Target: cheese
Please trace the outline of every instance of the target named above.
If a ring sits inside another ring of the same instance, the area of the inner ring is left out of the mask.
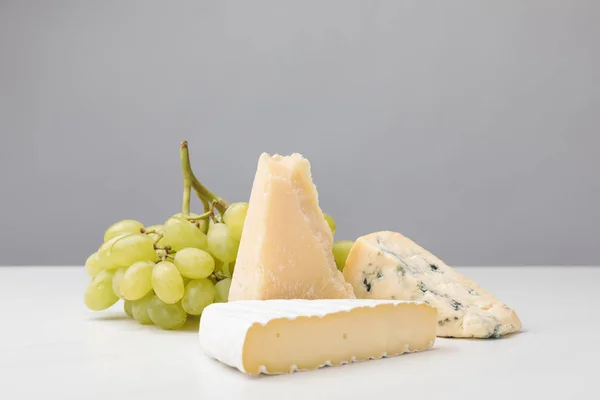
[[[317,190],[312,181],[309,161],[297,153],[290,156],[269,155],[265,153],[260,157],[251,193],[248,212],[244,225],[229,295],[229,301],[279,299],[332,299],[355,298],[351,285],[345,282],[342,274],[336,267],[332,252],[333,236],[319,206]]]
[[[200,346],[207,355],[248,374],[276,374],[315,369],[325,366],[337,366],[351,362],[393,356],[408,352],[422,351],[431,348],[435,342],[437,310],[423,303],[415,302],[365,300],[270,300],[262,301],[249,300],[211,304],[203,311],[199,332]]]
[[[344,278],[353,285],[357,298],[411,300],[424,301],[438,309],[438,324],[437,335],[443,337],[459,337],[496,338],[521,329],[521,323],[515,311],[495,298],[472,281],[467,279],[438,258],[409,239],[399,233],[384,231],[363,236],[356,241],[349,254],[344,271]]]

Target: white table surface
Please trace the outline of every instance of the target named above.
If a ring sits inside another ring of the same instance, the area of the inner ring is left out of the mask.
[[[103,312],[88,311],[83,305],[82,294],[88,279],[82,267],[0,267],[0,399],[42,398],[73,399],[145,399],[336,399],[349,398],[444,399],[571,398],[582,395],[596,399],[600,353],[600,291],[600,267],[474,267],[457,269],[516,309],[524,325],[523,333],[496,340],[437,339],[434,350],[391,358],[280,376],[250,377],[205,357],[198,348],[196,325],[184,331],[164,331],[157,328],[138,325],[122,312],[122,302]]]

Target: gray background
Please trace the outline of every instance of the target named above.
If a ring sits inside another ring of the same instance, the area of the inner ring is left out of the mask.
[[[470,265],[536,264],[600,264],[600,160],[600,2],[592,1],[226,1],[129,2],[125,1],[5,1],[0,1],[0,248],[2,264],[80,264],[100,243],[103,231],[112,221],[135,217],[149,224],[161,222],[180,208],[181,181],[177,146],[182,139],[190,140],[193,164],[204,183],[229,200],[247,200],[257,160],[261,152],[303,153],[311,162],[323,209],[337,218],[340,240],[383,229],[397,230],[416,240],[451,264]]]

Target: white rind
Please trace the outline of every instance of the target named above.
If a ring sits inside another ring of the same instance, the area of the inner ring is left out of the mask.
[[[299,317],[321,317],[340,312],[348,312],[360,308],[368,307],[372,308],[384,304],[426,304],[417,301],[383,300],[364,299],[360,300],[333,300],[244,300],[225,303],[214,303],[205,308],[200,321],[199,336],[200,346],[206,355],[245,373],[242,358],[244,344],[248,330],[255,324],[265,325],[273,319],[286,319],[293,320]],[[272,374],[262,365],[259,371],[264,374]],[[301,370],[293,364],[290,369],[294,372]],[[353,362],[357,359],[353,357],[346,362]],[[322,367],[332,364],[329,360]],[[404,352],[409,352],[408,345]],[[434,339],[429,345],[433,347]]]

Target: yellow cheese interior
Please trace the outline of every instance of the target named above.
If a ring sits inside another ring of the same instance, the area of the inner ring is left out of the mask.
[[[243,351],[243,366],[247,373],[256,374],[261,373],[261,366],[265,367],[268,373],[289,373],[294,365],[299,370],[308,370],[315,369],[327,363],[334,366],[349,362],[402,354],[406,352],[422,351],[430,347],[435,339],[437,322],[437,310],[424,304],[407,303],[398,305],[384,304],[373,307],[365,307],[329,314],[323,317],[302,317],[292,320],[280,318],[272,320],[265,325],[256,323],[248,330]]]
[[[229,296],[229,301],[244,300],[290,299],[355,299],[352,286],[344,280],[342,273],[336,267],[332,251],[333,237],[318,203],[318,193],[312,181],[309,161],[297,154],[289,156],[270,156],[264,153],[260,158],[250,198],[248,215],[245,222]]]

